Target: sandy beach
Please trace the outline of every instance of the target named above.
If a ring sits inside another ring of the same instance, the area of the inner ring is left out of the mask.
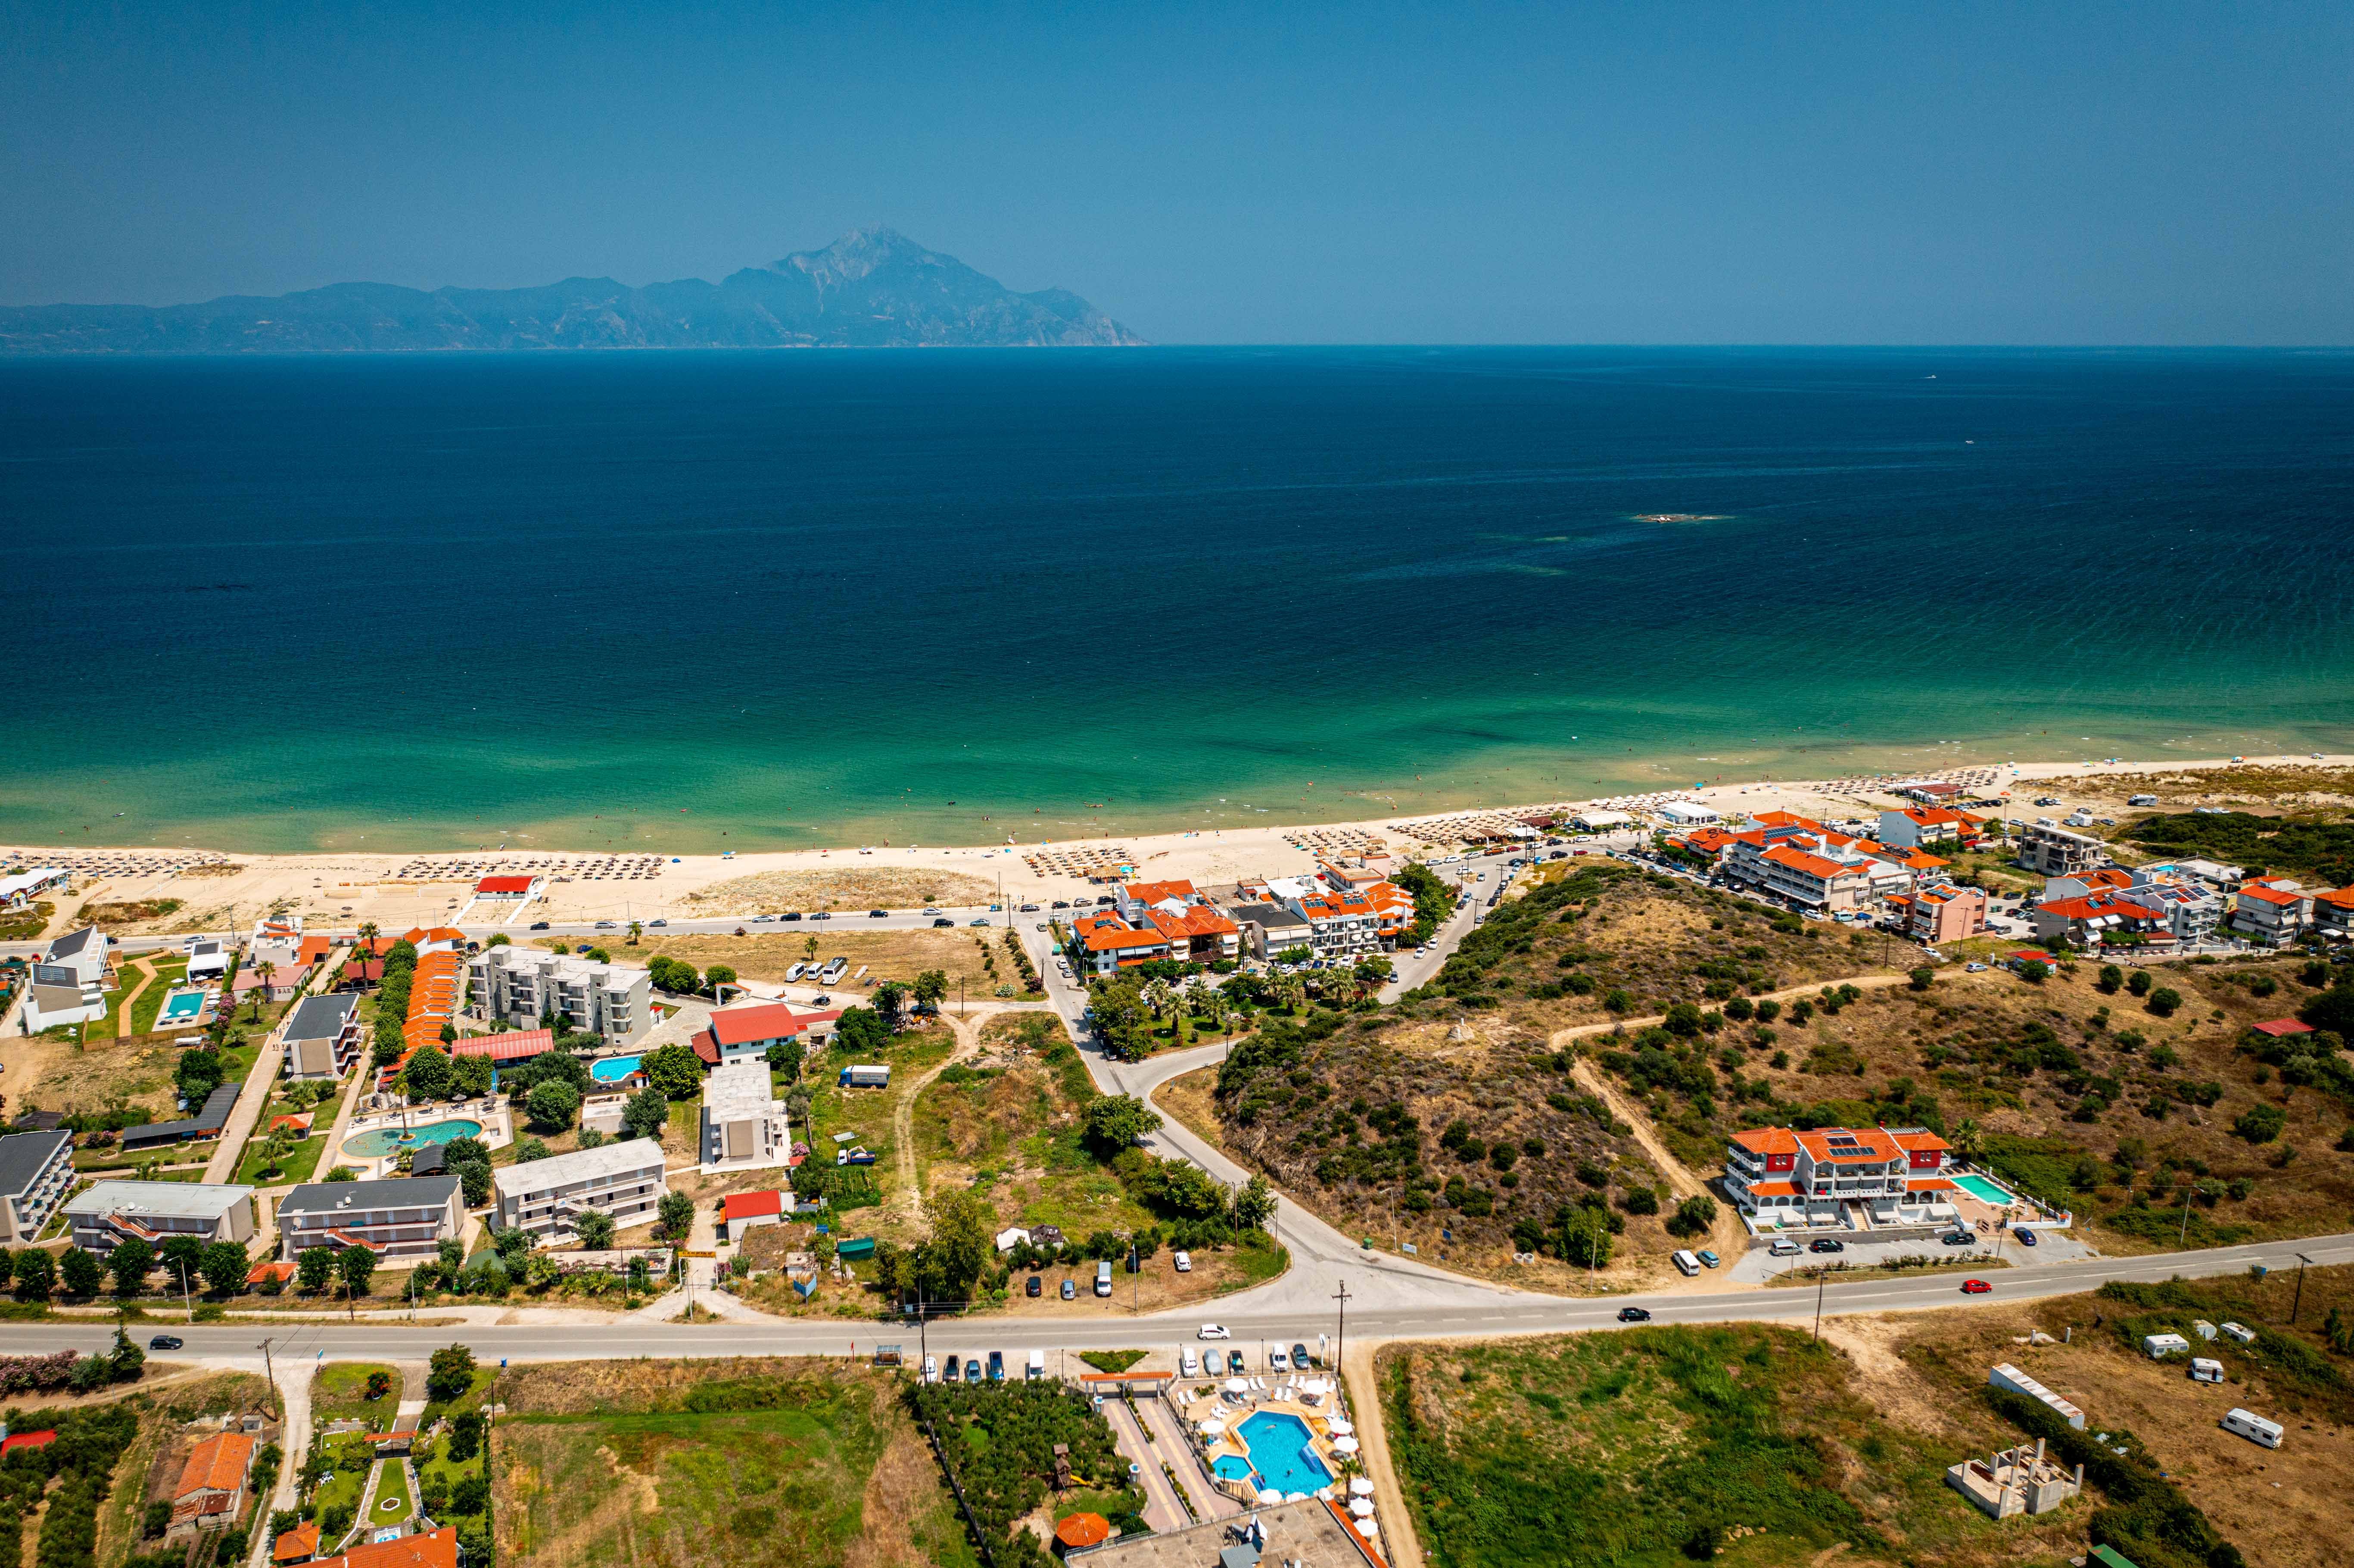
[[[27,865],[60,864],[80,871],[51,928],[58,930],[81,906],[178,898],[183,906],[159,920],[118,925],[122,931],[239,928],[266,913],[299,913],[313,926],[347,928],[365,921],[392,931],[420,924],[598,920],[708,919],[803,909],[989,904],[1000,895],[1016,903],[1097,894],[1107,883],[1086,875],[1125,863],[1140,880],[1187,879],[1203,885],[1306,872],[1331,856],[1410,858],[1447,853],[1482,825],[1584,806],[1640,811],[1659,800],[1699,799],[1728,814],[1782,810],[1827,820],[1861,818],[1906,802],[1892,792],[1893,776],[1738,784],[1587,800],[1525,801],[1447,814],[1090,840],[912,848],[857,847],[737,855],[574,853],[538,848],[406,855],[324,852],[283,855],[161,854],[149,847],[99,850],[14,845],[1,859]],[[2157,793],[2166,810],[2232,801],[2227,780],[2205,777],[2237,768],[2335,770],[2354,767],[2354,754],[2178,760],[1974,765],[1908,777],[1948,779],[2020,816],[2040,792],[2099,810],[2122,809],[2128,794]],[[503,873],[546,876],[545,895],[524,911],[471,899],[476,880]]]

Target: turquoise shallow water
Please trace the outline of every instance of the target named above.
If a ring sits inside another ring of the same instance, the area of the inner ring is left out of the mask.
[[[27,637],[0,779],[0,842],[197,842],[241,850],[609,844],[686,850],[1002,839],[1362,816],[1681,783],[1985,759],[2345,748],[2354,729],[2354,359],[2306,354],[1240,349],[973,354],[685,354],[0,362],[0,503]]]

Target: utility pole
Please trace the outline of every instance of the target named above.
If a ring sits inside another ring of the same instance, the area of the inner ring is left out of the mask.
[[[2296,1254],[2299,1264],[2289,1325],[2294,1326],[2296,1321],[2301,1304],[2302,1286],[2306,1266],[2311,1261],[2306,1254]]]
[[[1337,1378],[1345,1357],[1345,1309],[1349,1293],[1344,1279],[1340,1285],[1334,1298],[1339,1303],[1334,1369]]]
[[[182,1277],[184,1294],[184,1305],[187,1312],[189,1323],[193,1324],[193,1303],[187,1277],[186,1262],[184,1258],[178,1266]]]
[[[1819,1340],[1819,1326],[1828,1271],[1818,1273],[1818,1300],[1812,1333],[1810,1338],[1818,1343]]]
[[[2184,1200],[2183,1213],[2178,1244],[2179,1247],[2187,1245],[2187,1224],[2190,1213],[2193,1188],[2190,1183],[2185,1182],[2183,1187]]]

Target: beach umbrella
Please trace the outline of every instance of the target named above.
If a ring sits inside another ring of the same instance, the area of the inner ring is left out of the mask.
[[[1297,1491],[1285,1494],[1284,1500],[1288,1502],[1297,1502],[1308,1500],[1306,1494]]]
[[[1352,1499],[1349,1505],[1349,1510],[1354,1516],[1361,1519],[1369,1519],[1375,1513],[1374,1505],[1368,1499],[1361,1497]]]
[[[1225,1392],[1229,1394],[1241,1395],[1248,1393],[1248,1386],[1243,1379],[1238,1377],[1228,1379],[1224,1385]]]
[[[1359,1441],[1352,1436],[1344,1436],[1333,1440],[1332,1446],[1336,1453],[1346,1456],[1355,1454],[1359,1448]]]
[[[1355,1521],[1355,1527],[1362,1537],[1370,1542],[1373,1541],[1379,1534],[1378,1523],[1371,1518]]]
[[[1197,1430],[1206,1436],[1215,1436],[1223,1435],[1225,1430],[1225,1425],[1223,1420],[1214,1417],[1203,1419],[1197,1425]]]
[[[1347,1436],[1353,1433],[1353,1425],[1348,1418],[1336,1416],[1328,1423],[1328,1432],[1334,1436]]]
[[[1363,1498],[1373,1496],[1375,1490],[1374,1485],[1366,1478],[1360,1477],[1351,1479],[1350,1489],[1352,1497]]]
[[[1260,1491],[1257,1495],[1257,1501],[1263,1505],[1272,1505],[1279,1503],[1283,1500],[1282,1494],[1271,1488]]]

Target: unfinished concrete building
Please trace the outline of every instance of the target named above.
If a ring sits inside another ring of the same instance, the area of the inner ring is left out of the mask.
[[[2039,1515],[2059,1506],[2080,1493],[2084,1472],[2081,1464],[2072,1471],[2045,1460],[2045,1445],[2040,1438],[2031,1450],[2024,1445],[1999,1452],[1984,1461],[1972,1457],[1947,1468],[1946,1481],[1997,1521],[2018,1514]]]

